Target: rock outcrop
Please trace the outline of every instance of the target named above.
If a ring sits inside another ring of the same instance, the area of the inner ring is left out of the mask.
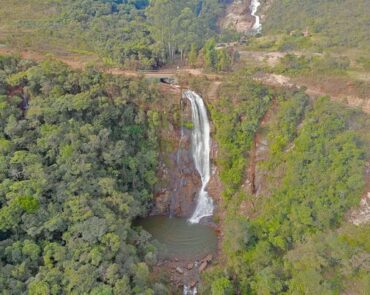
[[[191,148],[191,129],[184,127],[174,127],[172,124],[171,128],[167,128],[164,140],[171,143],[171,152],[165,151],[161,154],[161,165],[158,174],[160,181],[154,199],[154,206],[150,215],[167,215],[181,217],[190,217],[194,210],[196,205],[197,196],[201,183],[200,177],[197,171],[193,160]],[[186,100],[182,100],[182,108],[181,113],[183,122],[191,122],[191,111],[190,104]]]
[[[244,33],[249,31],[253,26],[255,20],[251,15],[249,5],[250,7],[250,0],[235,0],[227,7],[225,15],[220,21],[221,28],[226,29],[233,29],[240,33]]]
[[[370,160],[366,165],[365,175],[366,183],[366,190],[360,201],[360,205],[352,210],[352,212],[350,212],[349,221],[354,224],[357,225],[365,224],[370,222]]]

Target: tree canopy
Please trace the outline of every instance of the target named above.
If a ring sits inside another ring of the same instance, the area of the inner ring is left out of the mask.
[[[152,294],[158,288],[163,291],[163,286],[150,283],[149,270],[156,257],[156,248],[150,243],[148,234],[132,228],[131,221],[138,216],[146,214],[152,197],[152,188],[156,181],[155,171],[157,166],[157,137],[151,119],[139,105],[156,100],[157,95],[145,81],[108,77],[91,68],[83,72],[73,72],[65,65],[55,61],[47,61],[37,64],[8,57],[0,57],[0,167],[0,289],[6,294]]]

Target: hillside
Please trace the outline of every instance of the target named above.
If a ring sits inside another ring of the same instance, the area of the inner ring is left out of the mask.
[[[211,111],[215,126],[215,138],[218,143],[218,165],[224,188],[223,194],[225,207],[223,227],[224,237],[223,246],[224,260],[205,275],[204,294],[287,294],[332,294],[341,293],[366,294],[369,276],[367,264],[369,260],[369,239],[364,237],[369,234],[369,223],[356,226],[344,218],[352,207],[357,207],[362,194],[366,198],[364,171],[369,157],[369,116],[343,107],[324,98],[312,100],[301,91],[269,91],[249,80],[247,72],[239,73],[226,82],[220,90],[220,99],[213,103]],[[218,293],[213,290],[223,290]]]
[[[264,33],[269,35],[278,34],[283,34],[298,33],[306,31],[313,35],[312,46],[315,46],[323,50],[329,47],[354,48],[370,48],[370,40],[369,31],[370,27],[369,0],[350,0],[336,1],[316,0],[312,1],[298,0],[283,1],[279,0],[265,2],[273,2],[262,12],[265,14],[264,25]]]
[[[369,295],[370,284],[370,0],[264,0],[258,1],[240,0],[1,0],[0,12],[0,293],[6,295],[80,295],[278,295],[282,294]],[[260,16],[262,29],[252,29],[256,15]]]
[[[25,3],[16,1],[4,0],[0,12],[0,45],[4,47],[16,48],[22,51],[26,48],[63,56],[73,53],[77,53],[83,56],[99,56],[106,65],[118,65],[131,69],[148,69],[157,67],[174,60],[175,55],[183,55],[190,50],[192,43],[199,49],[208,38],[217,35],[217,19],[223,10],[223,1],[207,0],[198,2],[190,1],[154,1],[149,6],[149,1],[144,0],[128,1],[102,1],[90,0],[78,1],[30,0]]]
[[[130,222],[138,216],[145,215],[150,205],[151,187],[156,181],[155,171],[157,166],[158,142],[151,115],[138,106],[144,101],[152,102],[159,98],[157,93],[152,93],[146,82],[108,77],[96,71],[74,72],[60,62],[46,61],[40,64],[8,57],[0,57],[0,147],[0,170],[0,288],[4,294],[66,294],[90,292],[94,294],[107,294],[107,290],[119,294],[130,294],[132,289],[142,292],[152,290],[148,278],[149,267],[156,259],[157,250],[149,241],[146,233],[133,228]],[[164,289],[159,283],[154,289]]]

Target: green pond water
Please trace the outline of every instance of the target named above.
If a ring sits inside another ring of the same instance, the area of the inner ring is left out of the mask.
[[[214,254],[217,250],[217,236],[213,228],[203,224],[190,224],[185,218],[173,218],[162,216],[154,216],[139,220],[135,224],[141,226],[153,236],[153,238],[163,245],[164,250],[160,253],[162,257],[169,258],[190,259],[198,259],[203,257],[208,254]]]

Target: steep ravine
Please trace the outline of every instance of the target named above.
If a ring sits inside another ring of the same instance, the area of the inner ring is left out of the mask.
[[[170,120],[166,123],[165,130],[162,131],[162,146],[166,145],[168,147],[163,147],[160,156],[161,165],[157,175],[160,180],[154,199],[154,205],[151,211],[150,215],[161,215],[190,218],[190,222],[197,223],[203,218],[212,216],[213,212],[213,202],[207,191],[208,183],[211,179],[212,168],[210,164],[210,158],[212,155],[212,149],[210,137],[210,128],[207,116],[207,112],[202,100],[195,92],[190,91],[186,91],[180,101],[180,123],[176,124]],[[195,103],[198,98],[199,102]]]
[[[161,141],[160,168],[157,175],[160,180],[156,190],[153,207],[150,213],[151,217],[141,223],[155,238],[167,245],[167,249],[178,254],[162,256],[155,267],[156,271],[167,273],[175,293],[181,289],[184,294],[196,294],[201,273],[214,261],[218,246],[215,231],[216,226],[212,221],[214,205],[213,196],[217,200],[220,193],[217,188],[217,181],[213,177],[216,172],[215,168],[211,166],[211,161],[214,154],[214,147],[210,138],[210,132],[211,128],[206,108],[202,98],[193,91],[184,91],[180,100],[179,95],[172,102],[178,101],[171,108],[170,112],[164,112],[165,119],[161,130]],[[197,246],[193,243],[204,243],[208,244],[201,249],[195,249],[189,254],[189,249]],[[202,226],[208,228],[199,236]],[[215,241],[209,232],[213,232],[216,239]],[[178,250],[187,245],[186,251]],[[163,215],[162,219],[159,219],[158,215]],[[152,228],[158,226],[162,228]],[[179,245],[175,248],[178,241]]]
[[[192,156],[191,139],[191,130],[188,125],[191,120],[191,105],[189,101],[182,98],[180,101],[180,107],[181,117],[179,126],[170,119],[162,132],[162,144],[167,146],[161,150],[160,158],[161,162],[158,174],[160,182],[155,195],[154,205],[150,215],[161,215],[181,217],[190,217],[195,210],[197,194],[201,183],[200,175],[197,170]]]

